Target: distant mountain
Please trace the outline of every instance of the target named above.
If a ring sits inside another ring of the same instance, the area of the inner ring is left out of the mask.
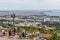
[[[2,11],[0,11],[0,15],[5,15],[10,14],[11,15],[13,13],[17,15],[47,15],[42,12],[38,10],[9,10],[11,11],[7,10],[9,11],[4,10]]]
[[[45,11],[41,11],[48,15],[53,16],[60,16],[60,10],[43,10]]]
[[[12,15],[10,14],[15,13],[17,15],[45,15],[56,16],[60,16],[60,10],[0,10],[0,15],[9,15],[7,14]]]

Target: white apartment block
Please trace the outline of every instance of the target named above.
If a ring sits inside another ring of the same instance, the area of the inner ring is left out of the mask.
[[[60,22],[60,18],[54,17],[46,17],[45,19],[44,17],[44,22],[48,21],[55,22]]]

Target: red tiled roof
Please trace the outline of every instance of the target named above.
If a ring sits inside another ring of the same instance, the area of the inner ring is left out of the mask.
[[[43,35],[44,38],[48,38],[52,36],[51,34],[43,34]]]

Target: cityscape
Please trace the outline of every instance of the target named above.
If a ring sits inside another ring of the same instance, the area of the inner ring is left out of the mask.
[[[60,0],[0,0],[0,40],[60,40]]]
[[[23,11],[19,10],[21,11],[0,11],[0,37],[3,37],[5,38],[2,38],[2,40],[5,40],[3,39],[6,38],[6,40],[60,40],[60,26],[59,28],[60,24],[60,16],[54,16],[46,14],[45,11],[38,11],[34,10],[36,11],[30,11],[32,10],[28,11],[21,10]],[[46,12],[48,12],[47,10]],[[4,14],[3,15],[3,13],[4,13]]]

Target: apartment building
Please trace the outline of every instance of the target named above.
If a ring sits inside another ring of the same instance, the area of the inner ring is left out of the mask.
[[[44,22],[48,21],[55,22],[60,22],[60,17],[58,16],[49,16],[45,18],[44,17]]]

